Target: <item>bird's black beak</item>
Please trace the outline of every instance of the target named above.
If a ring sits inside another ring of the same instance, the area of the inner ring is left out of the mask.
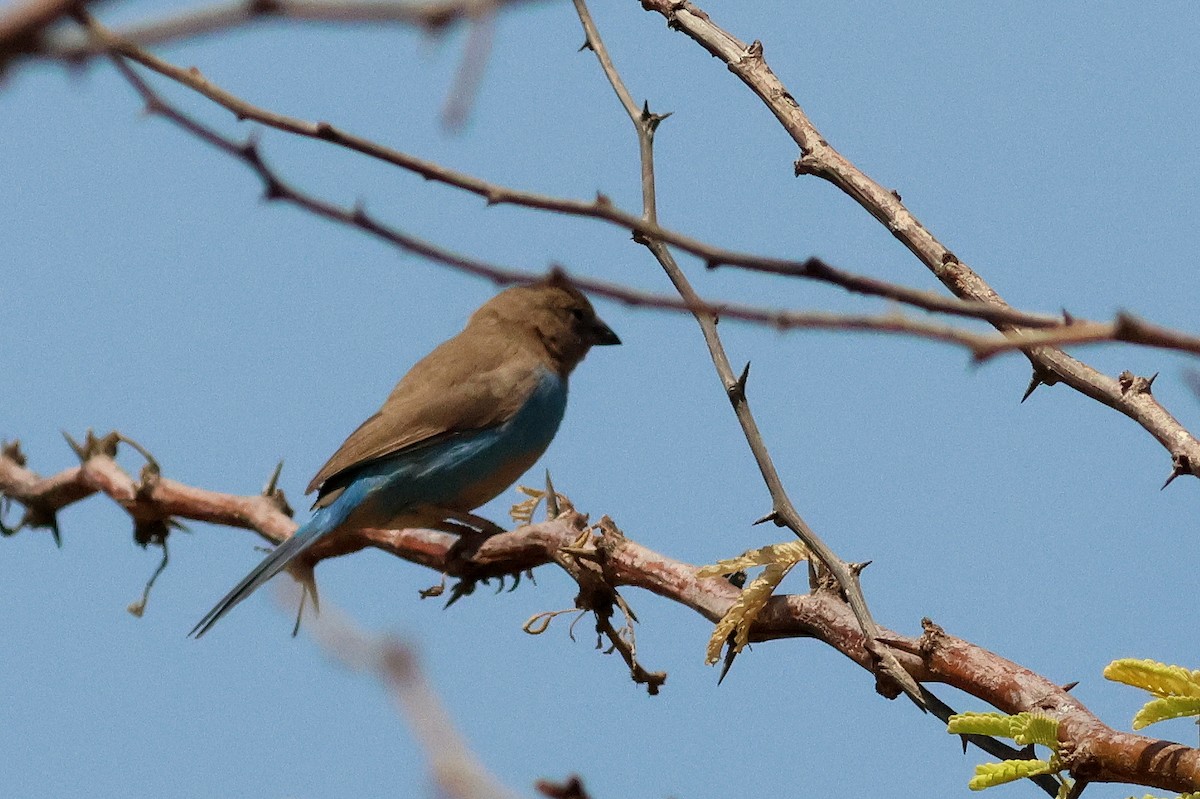
[[[598,345],[619,345],[622,343],[619,337],[603,322],[597,318],[594,323],[590,331],[590,342],[593,346]]]

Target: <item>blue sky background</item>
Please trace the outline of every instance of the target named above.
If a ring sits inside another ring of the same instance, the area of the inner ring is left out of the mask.
[[[242,166],[140,112],[137,98],[105,63],[79,71],[24,63],[0,86],[0,301],[4,310],[0,438],[21,438],[33,469],[49,475],[75,462],[58,432],[119,429],[148,446],[170,478],[223,492],[255,493],[283,457],[282,486],[299,509],[306,481],[417,358],[456,330],[493,287],[393,251],[368,237],[259,200],[257,180]],[[804,516],[845,559],[874,561],[863,586],[879,622],[911,635],[923,617],[1060,682],[1081,681],[1074,693],[1111,725],[1126,729],[1142,697],[1100,677],[1110,659],[1135,655],[1200,667],[1195,610],[1196,480],[1157,490],[1171,468],[1164,450],[1129,420],[1063,387],[1042,389],[1021,406],[1029,365],[1012,356],[976,369],[958,349],[894,337],[776,332],[728,323],[721,326],[734,363],[754,362],[749,396],[787,485]],[[702,7],[739,38],[763,40],[767,60],[831,143],[884,185],[896,187],[919,219],[1012,303],[1102,319],[1122,308],[1196,332],[1199,162],[1196,140],[1200,10],[1193,4],[850,4],[837,8],[706,0]],[[125,613],[160,557],[132,546],[128,517],[111,502],[95,497],[62,512],[63,550],[42,531],[0,541],[0,727],[5,733],[0,795],[106,798],[423,796],[429,792],[419,751],[377,682],[330,662],[263,591],[198,643],[184,637],[194,622],[261,557],[253,534],[199,524],[171,539],[172,560],[140,620]],[[530,614],[571,605],[573,584],[549,567],[512,594],[479,593],[449,610],[416,596],[438,576],[373,551],[320,565],[322,594],[369,629],[396,632],[418,646],[432,682],[486,765],[526,796],[534,779],[580,773],[595,796],[962,795],[981,752],[964,755],[936,721],[874,694],[871,676],[817,642],[798,640],[755,645],[720,688],[702,659],[710,625],[688,611],[634,591],[644,663],[671,675],[657,698],[630,684],[622,663],[557,625],[538,638],[519,631]],[[462,54],[462,33],[435,40],[398,28],[264,26],[161,50],[255,103],[342,127],[502,184],[584,199],[601,190],[627,209],[639,207],[636,139],[583,40],[570,4],[559,1],[504,15],[469,125],[451,134],[438,121]],[[783,535],[751,524],[769,501],[691,320],[599,303],[626,346],[595,351],[576,373],[565,426],[527,483],[547,468],[581,510],[611,515],[630,537],[674,557],[705,564]],[[796,148],[752,94],[694,43],[630,1],[595,4],[596,20],[634,96],[673,114],[657,136],[662,221],[727,247],[798,258],[817,255],[845,268],[928,288],[935,282],[881,225],[825,182],[791,177]],[[498,207],[325,145],[264,132],[264,156],[298,185],[345,204],[360,198],[394,225],[467,253],[539,271],[555,260],[577,273],[665,292],[670,287],[648,254],[615,227]],[[683,259],[702,294],[795,309],[884,310],[828,287],[703,268]],[[1200,403],[1180,380],[1186,357],[1112,346],[1078,353],[1105,372],[1162,373],[1153,390],[1187,427],[1198,430]],[[253,129],[171,85],[168,96],[231,133]],[[167,4],[103,6],[110,23],[168,9]],[[1195,725],[1173,721],[1150,732],[1196,745]],[[1093,785],[1089,797],[1121,797],[1144,790]],[[935,687],[955,708],[985,710],[979,702]],[[501,520],[516,494],[498,498],[486,512]],[[996,789],[997,796],[1040,795],[1022,785]]]

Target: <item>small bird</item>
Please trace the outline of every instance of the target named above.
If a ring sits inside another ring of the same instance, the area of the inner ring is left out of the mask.
[[[226,613],[318,542],[342,530],[366,527],[422,527],[457,532],[502,529],[471,512],[511,486],[545,451],[559,427],[565,409],[569,376],[592,346],[621,344],[619,337],[597,316],[588,299],[557,271],[538,283],[505,289],[474,312],[463,330],[418,362],[397,384],[380,409],[353,432],[311,481],[305,493],[318,492],[311,519],[280,544],[198,622],[189,635],[199,638]]]

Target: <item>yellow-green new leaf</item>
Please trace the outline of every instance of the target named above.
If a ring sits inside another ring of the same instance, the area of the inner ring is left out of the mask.
[[[976,766],[975,775],[969,783],[969,789],[974,790],[981,790],[998,785],[1029,777],[1053,773],[1054,770],[1050,762],[1039,760],[1008,760],[995,763],[987,763]]]
[[[1153,700],[1145,704],[1133,718],[1133,729],[1141,729],[1151,724],[1165,720],[1189,716],[1200,716],[1200,698],[1173,696]]]
[[[1166,664],[1146,659],[1120,659],[1112,662],[1104,669],[1104,676],[1108,679],[1144,689],[1162,697],[1179,696],[1200,697],[1200,672],[1192,671],[1180,666]]]
[[[947,733],[965,735],[969,734],[982,735],[994,737],[1013,738],[1015,717],[1010,715],[996,712],[978,713],[969,712],[952,715],[947,722]]]
[[[1031,712],[1023,712],[1013,717],[1013,733],[1012,737],[1017,744],[1023,746],[1034,744],[1045,746],[1057,752],[1059,744],[1057,735],[1058,729],[1058,720],[1041,713]]]

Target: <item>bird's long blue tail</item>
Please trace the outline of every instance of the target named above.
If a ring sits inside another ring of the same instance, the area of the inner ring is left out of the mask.
[[[234,607],[258,588],[287,567],[289,563],[299,556],[344,520],[345,513],[331,513],[334,509],[330,507],[317,513],[291,537],[279,544],[202,618],[188,635],[197,638],[203,636],[212,626]]]

